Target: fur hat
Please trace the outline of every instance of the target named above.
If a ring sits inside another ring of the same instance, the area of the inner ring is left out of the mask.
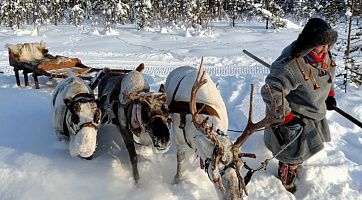
[[[308,53],[316,47],[321,45],[325,45],[327,44],[331,46],[335,43],[338,37],[338,33],[334,30],[331,27],[327,22],[322,19],[318,18],[311,18],[307,23],[299,36],[292,46],[292,50],[291,55],[292,57],[296,57],[303,56]]]

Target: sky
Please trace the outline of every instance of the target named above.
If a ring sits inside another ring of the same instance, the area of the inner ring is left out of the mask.
[[[101,28],[95,29],[89,26],[75,27],[70,25],[48,26],[41,26],[39,34],[34,36],[32,26],[16,31],[0,26],[0,71],[4,71],[0,78],[0,200],[53,199],[85,200],[100,199],[114,200],[123,199],[138,200],[142,199],[173,200],[206,200],[217,199],[215,188],[204,171],[199,166],[198,158],[189,153],[184,180],[178,184],[172,184],[176,169],[176,155],[174,142],[168,152],[163,154],[156,153],[151,147],[138,147],[140,180],[139,185],[134,185],[128,154],[120,134],[115,126],[103,125],[98,132],[97,150],[92,161],[70,156],[67,141],[58,141],[51,123],[51,96],[54,88],[59,80],[40,77],[40,89],[36,90],[30,75],[30,87],[24,87],[21,75],[22,87],[16,87],[14,74],[8,62],[8,51],[5,45],[10,44],[45,41],[50,54],[78,58],[87,66],[98,68],[108,67],[116,69],[134,69],[141,63],[145,64],[144,76],[153,90],[157,90],[160,84],[165,82],[167,75],[175,68],[186,65],[197,67],[203,55],[205,68],[218,86],[228,111],[229,130],[243,130],[246,124],[249,104],[250,83],[255,84],[254,105],[254,121],[264,117],[265,107],[260,95],[260,89],[269,70],[241,52],[245,48],[270,64],[276,59],[283,48],[296,39],[302,28],[293,25],[283,29],[264,29],[264,23],[252,22],[239,23],[235,28],[231,28],[229,23],[214,23],[213,32],[179,28],[167,29],[151,29],[147,31],[139,31],[132,25],[117,26],[110,32],[104,32]],[[327,111],[327,117],[331,131],[332,141],[325,144],[325,148],[302,165],[299,178],[296,183],[298,188],[294,195],[286,191],[276,176],[277,160],[273,159],[266,169],[256,173],[247,187],[249,195],[247,199],[362,199],[362,129],[349,121],[334,111]],[[361,87],[349,83],[346,94],[342,88],[336,87],[336,96],[338,106],[356,118],[362,121],[362,94]],[[244,159],[251,167],[256,167],[267,158],[272,156],[264,145],[262,131],[252,134],[242,148],[243,152],[256,153],[257,159]],[[228,131],[230,139],[235,140],[240,133]],[[342,58],[336,57],[337,64],[343,63]],[[343,81],[337,78],[336,86]],[[341,27],[335,27],[339,31],[345,30]]]

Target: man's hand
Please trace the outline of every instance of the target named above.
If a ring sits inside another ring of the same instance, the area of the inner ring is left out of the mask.
[[[292,120],[285,124],[284,125],[287,129],[292,130],[298,130],[304,126],[305,126],[305,124],[300,117],[299,117],[295,115],[294,115],[292,119]]]

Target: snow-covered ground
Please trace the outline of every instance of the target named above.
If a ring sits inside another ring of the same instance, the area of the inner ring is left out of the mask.
[[[96,156],[92,161],[70,156],[66,141],[58,141],[51,125],[51,94],[57,82],[40,77],[41,89],[36,90],[32,87],[17,87],[12,69],[8,63],[8,52],[4,45],[8,44],[45,41],[51,54],[80,58],[85,65],[100,68],[104,67],[133,69],[141,63],[145,64],[146,79],[151,83],[151,88],[155,90],[164,82],[169,72],[178,66],[189,65],[197,67],[203,55],[204,65],[213,79],[217,83],[228,109],[229,129],[242,130],[246,124],[249,102],[250,83],[256,84],[254,117],[255,121],[264,117],[264,105],[259,92],[268,70],[244,54],[242,50],[247,49],[270,64],[286,45],[295,40],[302,29],[264,30],[264,24],[250,23],[238,24],[235,29],[224,23],[215,23],[213,35],[192,30],[167,30],[139,31],[130,25],[117,27],[111,34],[95,31],[89,27],[77,28],[66,25],[41,27],[39,36],[31,36],[32,29],[14,32],[9,29],[0,27],[0,71],[5,71],[0,76],[0,199],[4,200],[53,199],[74,199],[81,200],[102,199],[113,200],[126,199],[189,200],[196,199],[209,200],[217,198],[216,192],[206,173],[198,167],[198,158],[190,158],[190,164],[186,167],[185,180],[176,186],[171,183],[176,170],[176,156],[174,143],[167,154],[158,154],[147,148],[139,149],[144,154],[140,157],[139,168],[141,180],[138,186],[134,186],[128,154],[118,131],[114,126],[104,126],[100,129]],[[362,130],[337,113],[329,111],[327,115],[331,127],[332,142],[326,144],[325,149],[304,163],[297,181],[298,189],[294,195],[287,192],[276,177],[277,160],[272,160],[266,170],[256,173],[247,187],[249,194],[248,199],[362,199]],[[350,84],[346,95],[342,89],[336,88],[336,96],[339,107],[358,119],[362,121],[362,89]],[[243,151],[256,153],[258,159],[244,159],[249,165],[255,167],[266,158],[271,157],[271,153],[264,146],[262,132],[257,132],[244,144]],[[230,137],[235,140],[239,133],[229,132]],[[342,63],[341,57],[336,59],[337,63]]]

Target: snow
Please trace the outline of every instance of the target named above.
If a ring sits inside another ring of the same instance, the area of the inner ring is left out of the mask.
[[[82,30],[71,25],[49,26],[42,26],[38,36],[31,36],[33,27],[14,32],[9,29],[0,27],[0,40],[4,47],[0,49],[0,71],[5,71],[0,76],[0,200],[51,199],[88,199],[126,200],[152,199],[169,200],[198,199],[203,200],[216,199],[217,195],[214,187],[203,170],[198,167],[198,158],[190,157],[186,168],[184,181],[177,185],[171,184],[176,170],[176,156],[174,143],[166,154],[155,153],[152,149],[145,147],[138,149],[142,154],[139,159],[140,184],[135,186],[133,182],[131,166],[123,140],[115,127],[110,125],[102,126],[98,135],[97,152],[92,161],[69,156],[67,141],[58,141],[51,125],[51,94],[57,82],[40,76],[41,89],[35,90],[30,76],[31,87],[16,87],[13,70],[8,63],[8,51],[3,45],[19,43],[45,41],[50,54],[79,58],[86,65],[99,68],[105,67],[134,69],[141,63],[145,64],[145,77],[150,83],[151,89],[157,90],[160,84],[165,82],[168,73],[176,67],[187,65],[197,67],[204,55],[204,66],[220,89],[228,110],[229,122],[229,129],[241,130],[245,127],[248,113],[250,84],[255,83],[254,108],[254,120],[260,120],[264,115],[264,105],[259,92],[268,70],[244,54],[241,50],[246,49],[255,54],[268,63],[272,62],[286,45],[295,40],[302,29],[287,28],[276,31],[264,29],[265,23],[247,22],[232,28],[226,23],[215,23],[212,37],[194,34],[184,30],[175,30],[171,32],[147,31],[139,31],[132,25],[116,26],[112,33],[119,34],[98,34],[93,27],[84,26]],[[247,187],[249,194],[248,199],[362,199],[362,129],[335,112],[328,111],[327,116],[330,125],[332,141],[326,144],[324,149],[303,164],[297,184],[299,190],[293,195],[286,191],[276,177],[277,160],[273,159],[265,171],[256,172]],[[358,119],[362,121],[362,95],[361,88],[350,84],[346,95],[342,89],[336,88],[336,96],[339,107]],[[264,147],[262,131],[253,134],[243,147],[243,151],[256,153],[257,159],[244,159],[250,166],[256,167],[266,158],[271,158],[271,153]],[[235,140],[239,133],[229,131],[230,138]],[[343,63],[342,58],[336,58],[337,63]],[[336,84],[342,83],[340,78]]]

